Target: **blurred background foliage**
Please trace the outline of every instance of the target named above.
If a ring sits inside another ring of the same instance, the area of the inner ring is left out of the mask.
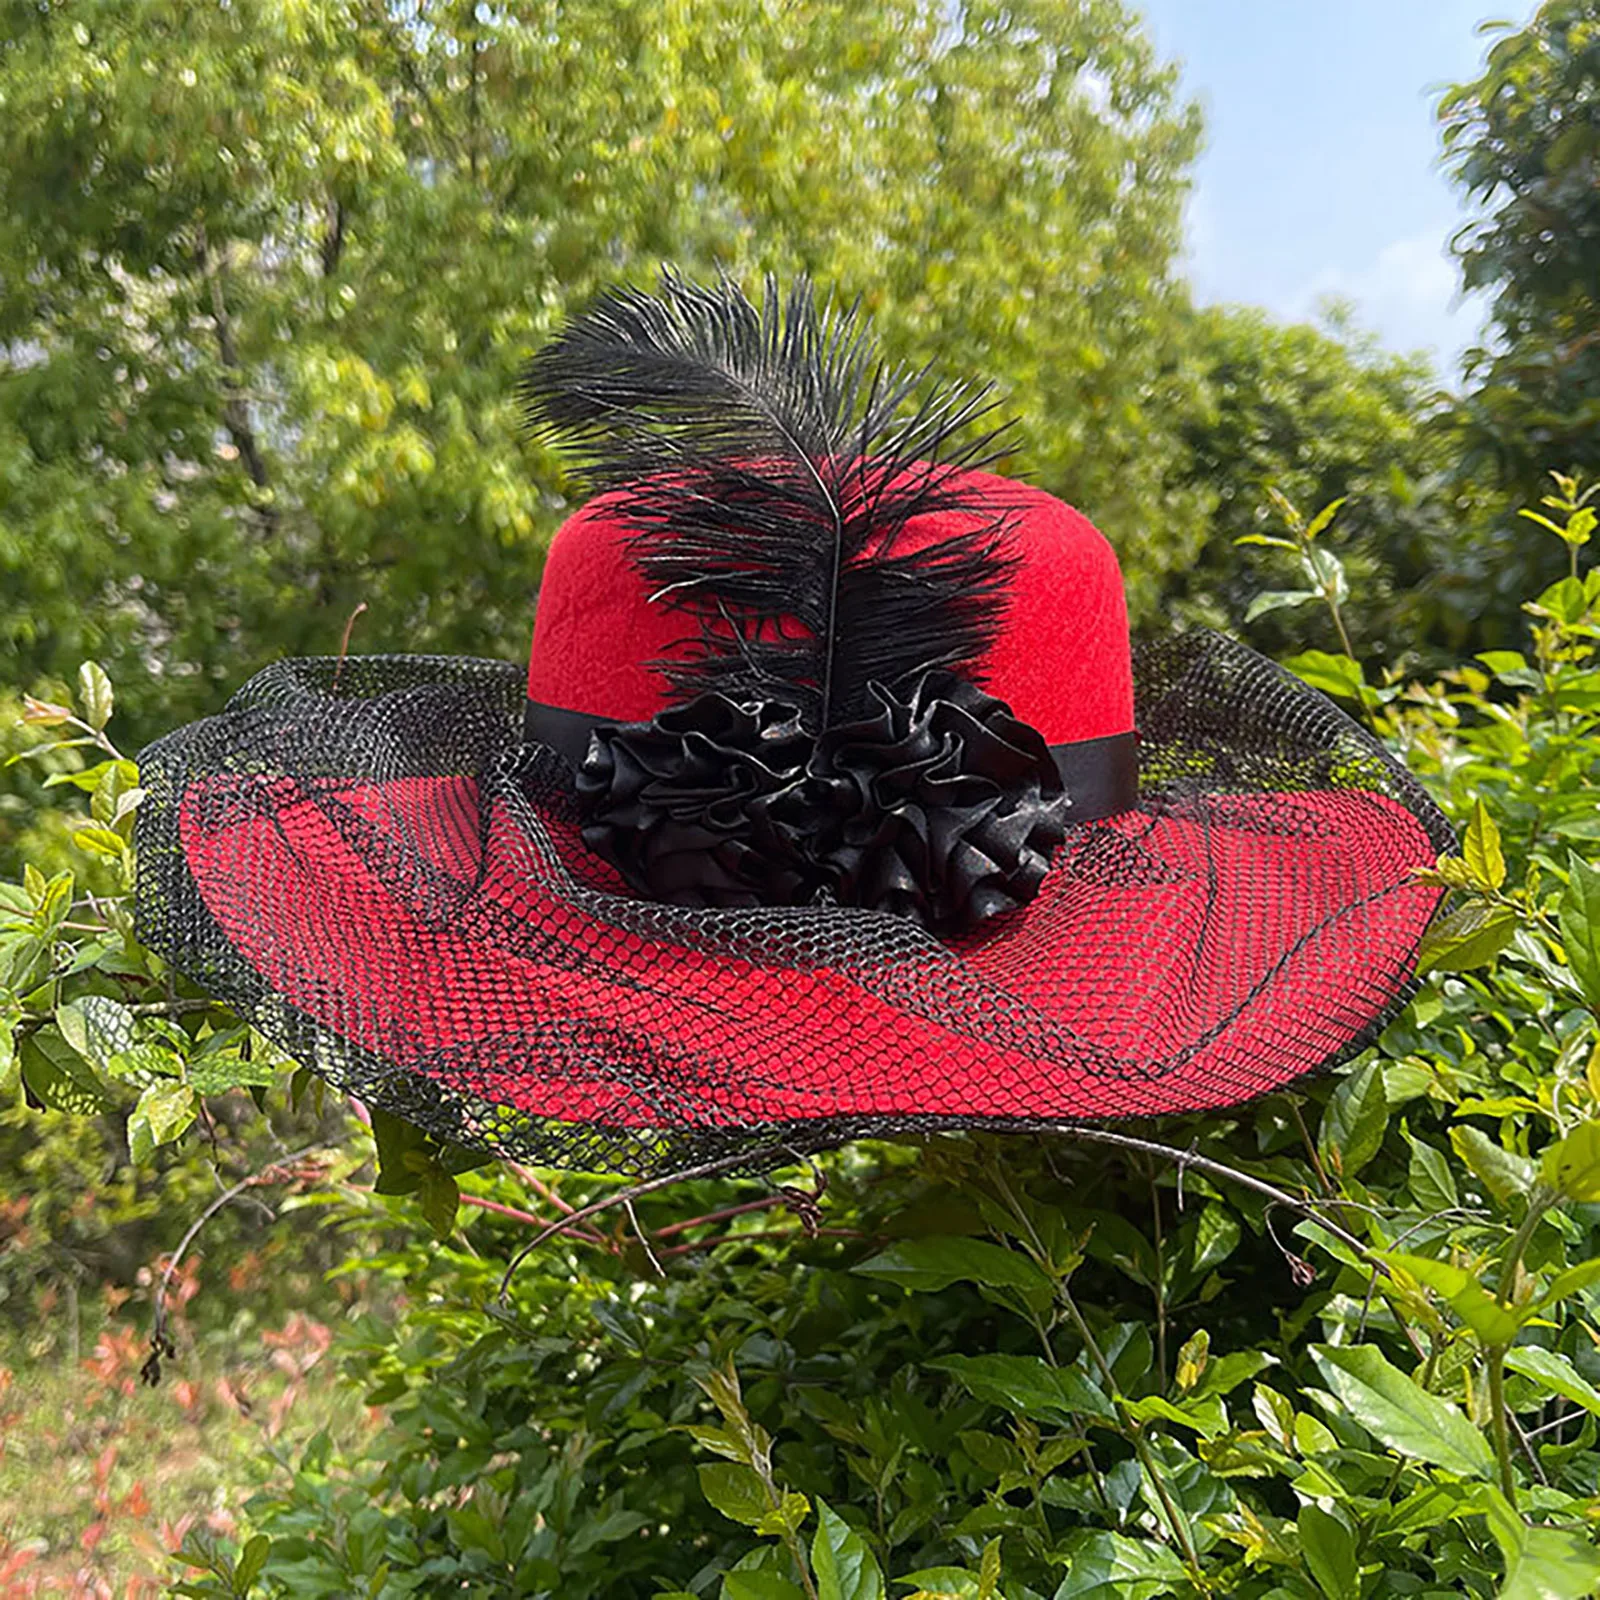
[[[544,545],[568,504],[561,464],[519,438],[513,379],[527,353],[600,287],[674,261],[690,272],[805,272],[866,306],[895,355],[990,378],[1019,420],[1016,460],[1112,532],[1139,618],[1206,605],[1239,622],[1249,578],[1229,543],[1272,480],[1306,503],[1352,493],[1347,529],[1374,578],[1374,637],[1444,651],[1514,624],[1526,573],[1488,574],[1476,553],[1498,526],[1500,559],[1531,543],[1482,507],[1482,488],[1526,497],[1545,465],[1582,466],[1590,223],[1573,211],[1574,269],[1560,282],[1516,240],[1519,211],[1546,204],[1542,137],[1515,109],[1533,84],[1553,126],[1587,93],[1584,5],[1545,8],[1536,27],[1498,44],[1493,73],[1447,98],[1447,132],[1463,186],[1512,200],[1469,241],[1469,279],[1493,289],[1505,338],[1574,346],[1566,433],[1510,418],[1478,448],[1509,346],[1481,359],[1469,394],[1441,396],[1425,368],[1371,349],[1347,329],[1278,328],[1250,309],[1196,311],[1180,274],[1181,208],[1202,128],[1129,10],[1112,0],[947,7],[920,0],[515,5],[256,0],[202,7],[153,0],[12,1],[0,9],[0,342],[0,629],[12,681],[27,687],[97,658],[122,686],[130,742],[208,708],[245,669],[276,654],[333,649],[357,604],[361,645],[515,655],[524,649]],[[1593,163],[1569,138],[1575,194]],[[1544,36],[1564,41],[1557,72]]]
[[[1130,6],[1111,0],[693,0],[229,0],[0,0],[0,762],[0,1593],[153,1594],[178,1569],[197,1595],[474,1594],[816,1600],[919,1596],[1377,1600],[1388,1595],[1583,1596],[1596,1586],[1600,1160],[1597,596],[1584,487],[1600,470],[1600,0],[1550,0],[1492,37],[1483,73],[1440,100],[1446,166],[1477,211],[1457,243],[1465,283],[1491,296],[1491,327],[1453,385],[1341,322],[1289,327],[1250,307],[1197,307],[1182,276],[1182,208],[1203,127]],[[1342,1076],[1160,1137],[1293,1194],[1321,1223],[1183,1164],[1084,1145],[865,1147],[831,1158],[821,1219],[774,1190],[701,1185],[640,1206],[663,1276],[613,1218],[534,1256],[502,1308],[493,1293],[510,1252],[595,1184],[499,1167],[474,1172],[337,1102],[138,950],[126,923],[137,748],[280,655],[352,647],[523,655],[545,546],[574,494],[561,461],[518,433],[518,365],[598,289],[671,261],[690,273],[805,272],[866,307],[893,355],[991,379],[1018,422],[1014,463],[1108,531],[1141,624],[1198,620],[1239,633],[1376,722],[1466,830],[1422,999]],[[138,1054],[111,1048],[108,1017],[137,1030]]]

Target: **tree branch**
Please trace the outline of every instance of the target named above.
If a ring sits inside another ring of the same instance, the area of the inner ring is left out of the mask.
[[[1181,1173],[1189,1167],[1255,1192],[1281,1207],[1312,1219],[1328,1233],[1387,1275],[1387,1267],[1368,1245],[1329,1216],[1323,1204],[1288,1192],[1266,1181],[1198,1153],[1106,1129],[1070,1123],[1036,1123],[1029,1130],[1151,1155],[1174,1163]],[[801,1158],[788,1146],[773,1146],[705,1163],[634,1185],[578,1209],[546,1227],[513,1257],[502,1277],[498,1295],[501,1305],[509,1305],[509,1287],[520,1264],[544,1242],[591,1218],[617,1206],[628,1207],[640,1197],[686,1181],[722,1175],[739,1167],[761,1168]]]
[[[323,274],[324,278],[331,277],[337,269],[342,255],[345,242],[346,213],[340,201],[335,197],[330,197],[327,206],[327,220],[320,251]]]
[[[271,489],[270,476],[243,397],[243,370],[238,354],[224,291],[222,265],[210,250],[203,228],[200,235],[201,270],[208,284],[214,328],[225,379],[222,420],[252,480],[259,489]],[[261,513],[269,521],[275,520],[275,513],[269,507]]]

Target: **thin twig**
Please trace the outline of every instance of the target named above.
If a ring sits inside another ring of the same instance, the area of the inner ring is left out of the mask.
[[[508,1169],[522,1182],[570,1218],[575,1208],[554,1188],[541,1180],[531,1170],[520,1164],[512,1162],[506,1162]]]
[[[352,630],[357,620],[368,608],[366,601],[360,601],[346,620],[341,638],[337,661],[331,686],[335,692],[347,657]]]
[[[210,999],[178,999],[168,1001],[128,1004],[124,1009],[135,1016],[181,1015],[214,1008],[220,1003]]]
[[[559,1222],[549,1225],[514,1255],[502,1277],[497,1297],[501,1306],[509,1306],[509,1286],[522,1262],[549,1238],[564,1232],[575,1223],[584,1221],[607,1210],[682,1182],[721,1175],[742,1166],[760,1165],[769,1161],[776,1166],[781,1157],[797,1159],[795,1152],[787,1146],[777,1145],[755,1151],[731,1155],[639,1183],[571,1212]]]
[[[1540,1484],[1548,1488],[1549,1480],[1531,1444],[1529,1435],[1525,1433],[1513,1413],[1508,1410],[1507,1418],[1511,1434]]]
[[[1071,1123],[1035,1124],[1037,1131],[1157,1156],[1176,1164],[1180,1174],[1190,1167],[1256,1192],[1281,1207],[1312,1219],[1327,1232],[1367,1260],[1376,1260],[1369,1246],[1327,1215],[1319,1204],[1292,1194],[1271,1183],[1198,1153],[1192,1146],[1186,1150],[1106,1129]],[[802,1159],[789,1146],[773,1146],[721,1158],[637,1184],[572,1211],[557,1223],[549,1224],[514,1256],[503,1274],[497,1298],[502,1305],[508,1305],[510,1284],[523,1261],[549,1239],[567,1230],[571,1225],[676,1184],[723,1174],[740,1167],[756,1167],[785,1158],[791,1161]]]
[[[658,1276],[664,1278],[666,1274],[665,1269],[653,1249],[646,1233],[639,1221],[632,1199],[628,1198],[621,1202],[646,1257]]]
[[[1546,1423],[1527,1431],[1523,1438],[1529,1441],[1545,1433],[1562,1428],[1569,1422],[1582,1419],[1586,1412],[1582,1408],[1565,1413]],[[1523,1431],[1519,1429],[1519,1434]]]
[[[322,1148],[321,1142],[304,1147],[286,1156],[281,1156],[240,1180],[215,1198],[192,1223],[169,1258],[157,1285],[153,1301],[153,1320],[150,1342],[152,1353],[141,1370],[142,1380],[153,1386],[160,1381],[160,1360],[175,1355],[175,1348],[166,1330],[166,1298],[173,1276],[189,1247],[207,1223],[230,1202],[250,1188],[267,1180],[267,1175]]]
[[[656,1230],[655,1237],[660,1241],[682,1232],[756,1212],[784,1205],[786,1201],[784,1196],[775,1194],[758,1199],[666,1225]]]
[[[1316,1203],[1295,1196],[1266,1181],[1197,1153],[1192,1147],[1187,1150],[1103,1129],[1070,1123],[1043,1124],[1041,1130],[1087,1141],[1160,1156],[1177,1164],[1180,1170],[1190,1167],[1233,1182],[1264,1196],[1278,1205],[1310,1217],[1330,1234],[1363,1256],[1371,1258],[1370,1247],[1343,1227],[1329,1219]]]
[[[536,1227],[545,1227],[549,1220],[537,1214],[477,1195],[463,1192],[459,1196],[460,1203]],[[586,1229],[572,1229],[572,1236],[602,1248],[609,1249],[607,1241],[598,1234]]]
[[[723,1245],[770,1240],[794,1240],[821,1237],[860,1238],[866,1236],[859,1230],[844,1228],[822,1227],[815,1230],[789,1228],[732,1232],[675,1246],[659,1252],[664,1260]]]

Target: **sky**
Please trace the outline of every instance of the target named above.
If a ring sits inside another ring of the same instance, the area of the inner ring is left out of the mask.
[[[1493,10],[1494,0],[1134,0],[1146,15],[1161,56],[1181,62],[1185,89],[1205,110],[1206,139],[1188,215],[1187,268],[1200,300],[1260,304],[1283,318],[1315,320],[1319,302],[1331,294],[1353,302],[1357,323],[1396,350],[1429,352],[1444,374],[1453,372],[1461,351],[1476,339],[1484,312],[1480,301],[1462,303],[1446,242],[1468,215],[1438,165],[1439,141],[1433,111],[1441,87],[1475,77],[1491,40],[1476,31],[1488,16],[1523,21],[1527,0]]]

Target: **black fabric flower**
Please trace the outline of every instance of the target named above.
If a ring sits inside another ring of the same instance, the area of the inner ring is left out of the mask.
[[[639,891],[675,904],[724,907],[807,904],[819,899],[902,914],[940,933],[955,933],[1033,898],[1063,837],[1070,803],[1043,738],[1001,703],[952,673],[924,675],[906,700],[875,684],[875,713],[812,738],[802,730],[796,708],[779,702],[738,703],[719,693],[704,694],[645,723],[599,728],[577,782],[586,844],[611,859]]]
[[[769,801],[801,780],[813,747],[794,707],[775,702],[740,704],[714,691],[662,712],[648,723],[603,726],[595,731],[587,759],[577,774],[577,794],[586,845],[611,860],[633,886],[652,897],[679,905],[728,908],[806,903],[819,887],[809,861],[791,835],[769,824]]]
[[[1070,802],[1046,743],[1034,728],[1016,719],[1005,704],[951,673],[922,677],[907,702],[874,685],[877,713],[821,734],[801,788],[815,834],[814,850],[829,866],[839,902],[898,912],[936,931],[954,933],[1033,899],[1064,836]],[[784,822],[790,822],[793,791],[781,801]]]

